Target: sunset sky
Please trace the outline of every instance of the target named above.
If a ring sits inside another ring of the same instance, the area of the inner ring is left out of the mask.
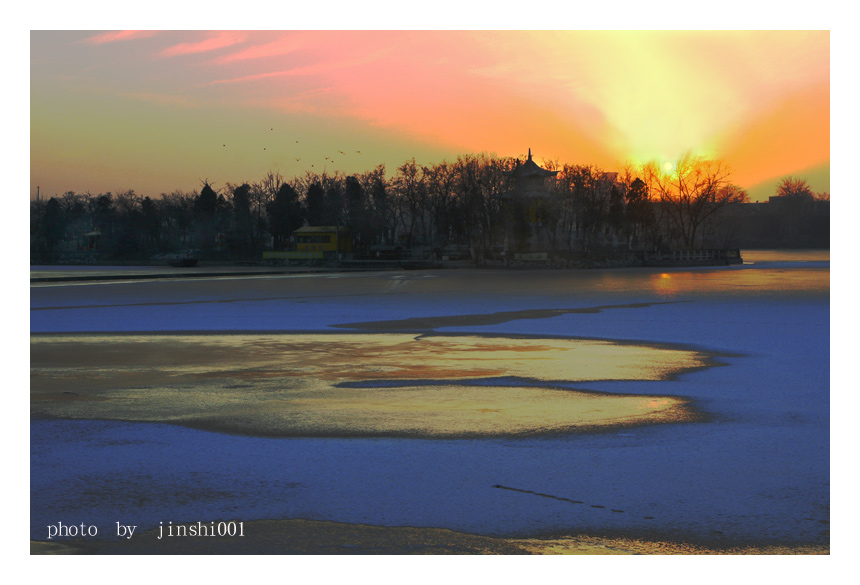
[[[530,147],[537,161],[597,165],[608,171],[647,160],[669,163],[687,152],[722,159],[734,170],[733,179],[756,200],[767,200],[783,176],[806,179],[814,190],[830,192],[830,32],[774,31],[616,32],[495,31],[33,31],[30,35],[30,198],[35,198],[38,185],[43,199],[67,191],[98,193],[132,190],[142,195],[199,189],[205,179],[217,189],[229,183],[254,182],[273,170],[288,178],[310,171],[364,172],[384,163],[389,174],[409,158],[428,164],[480,152],[502,156],[524,156]]]

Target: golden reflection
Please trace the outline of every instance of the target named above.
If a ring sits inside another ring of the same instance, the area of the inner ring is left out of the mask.
[[[652,286],[657,295],[661,298],[671,298],[677,296],[679,292],[677,285],[672,277],[669,273],[661,273],[652,277]]]
[[[663,380],[680,372],[709,365],[709,357],[705,353],[662,347],[594,340],[398,334],[319,334],[247,335],[171,335],[31,336],[31,411],[32,415],[170,422],[247,434],[328,436],[351,435],[470,436],[564,431],[696,419],[684,400],[670,397],[614,395],[557,388],[560,383],[606,380]],[[477,378],[489,379],[478,385],[468,382]],[[508,382],[492,384],[492,378],[503,378]],[[513,378],[522,385],[508,385]]]

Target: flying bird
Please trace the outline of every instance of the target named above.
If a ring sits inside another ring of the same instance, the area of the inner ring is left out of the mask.
[[[338,152],[341,154],[345,154],[344,151],[339,150]]]

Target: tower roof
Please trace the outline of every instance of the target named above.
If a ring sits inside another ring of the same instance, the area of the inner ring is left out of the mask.
[[[535,163],[532,159],[531,149],[529,149],[527,162],[526,160],[522,165],[517,160],[517,166],[512,170],[505,173],[506,175],[518,178],[523,178],[538,177],[542,178],[555,177],[559,171],[550,171],[542,168]]]

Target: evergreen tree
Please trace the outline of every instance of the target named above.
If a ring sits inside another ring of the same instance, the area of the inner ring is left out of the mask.
[[[269,230],[274,240],[273,244],[276,251],[285,248],[292,233],[304,224],[304,216],[298,194],[292,186],[287,183],[282,183],[273,199],[267,206],[267,212],[269,224]]]
[[[63,212],[59,202],[56,198],[51,197],[45,206],[42,225],[45,243],[47,251],[53,251],[57,244],[64,239],[65,225],[65,220]]]

